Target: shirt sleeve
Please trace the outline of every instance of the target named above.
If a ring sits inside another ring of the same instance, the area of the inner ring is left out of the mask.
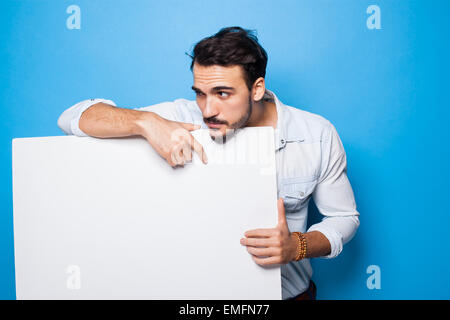
[[[133,109],[135,110],[142,111],[153,112],[159,115],[159,116],[168,120],[180,122],[178,121],[184,121],[184,119],[182,119],[181,115],[178,109],[177,100],[176,101],[172,101],[164,102],[145,107],[135,108]]]
[[[317,185],[312,196],[318,210],[324,217],[321,222],[311,226],[307,231],[319,231],[329,240],[331,247],[331,251],[329,255],[322,257],[327,259],[336,257],[341,253],[344,244],[351,240],[355,234],[359,224],[359,213],[356,209],[356,204],[352,188],[347,176],[347,164],[345,150],[337,132],[334,126],[330,122],[328,131],[322,142],[322,157],[321,170]]]
[[[113,106],[117,106],[112,100],[100,99],[89,99],[80,102],[70,107],[61,114],[57,122],[59,127],[68,135],[85,136],[89,136],[79,128],[79,121],[83,112],[91,106],[100,102]],[[151,106],[136,108],[132,108],[135,110],[153,112],[166,119],[174,121],[180,121],[180,115],[177,108],[177,104],[174,102],[163,102]]]
[[[79,128],[79,121],[83,112],[91,106],[97,103],[102,102],[109,105],[116,106],[114,102],[110,100],[102,99],[89,99],[77,103],[64,111],[60,116],[57,121],[58,125],[62,131],[68,135],[85,136],[89,136]]]

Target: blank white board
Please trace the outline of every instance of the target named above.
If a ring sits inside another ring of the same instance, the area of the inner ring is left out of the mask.
[[[239,241],[246,230],[257,228],[274,228],[277,223],[277,194],[273,128],[269,127],[242,128],[224,144],[213,141],[205,129],[193,131],[193,135],[203,146],[209,161],[205,166],[194,152],[192,163],[173,168],[142,138],[101,139],[70,136],[13,139],[13,193],[16,293],[17,299],[281,299],[281,278],[279,266],[261,267],[254,262],[244,246]]]

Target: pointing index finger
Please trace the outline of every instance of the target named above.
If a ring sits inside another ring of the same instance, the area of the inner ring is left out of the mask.
[[[196,154],[197,152],[199,156],[204,164],[208,164],[208,160],[205,152],[204,151],[203,147],[192,135],[191,144],[191,148],[195,150]]]

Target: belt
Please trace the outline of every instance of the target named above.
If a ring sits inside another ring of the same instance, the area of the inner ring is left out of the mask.
[[[302,293],[294,297],[289,299],[290,300],[316,300],[316,287],[315,283],[311,280],[308,288]]]

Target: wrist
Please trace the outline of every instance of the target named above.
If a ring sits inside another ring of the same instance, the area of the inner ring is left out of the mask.
[[[143,138],[147,138],[148,134],[152,129],[154,121],[155,121],[158,116],[157,114],[153,112],[141,111],[137,111],[138,113],[134,120],[132,124],[132,130],[134,135],[139,135],[145,137]]]
[[[293,233],[291,233],[290,236],[291,250],[290,261],[296,261],[297,254],[298,250],[298,237]]]
[[[307,240],[304,234],[300,232],[293,232],[292,234],[296,239],[296,254],[293,260],[298,261],[303,259],[307,257]]]

